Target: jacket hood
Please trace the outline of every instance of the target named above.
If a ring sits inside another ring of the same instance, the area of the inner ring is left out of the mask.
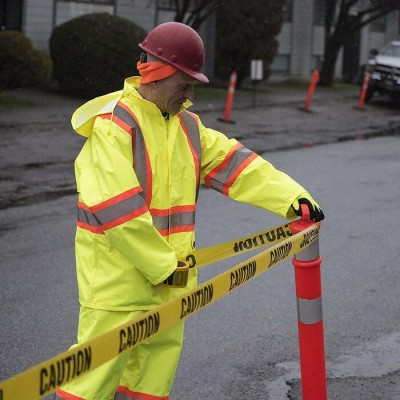
[[[74,130],[79,134],[85,137],[89,137],[91,134],[93,128],[94,122],[97,116],[102,114],[111,113],[118,102],[122,95],[123,90],[115,92],[102,96],[98,97],[86,103],[77,109],[72,116],[71,120],[71,124]]]
[[[98,97],[85,103],[74,112],[71,119],[72,128],[79,134],[85,137],[90,137],[94,124],[95,120],[98,116],[103,114],[112,113],[119,100],[124,96],[134,96],[142,99],[142,98],[136,89],[140,86],[140,77],[132,77],[125,80],[124,89]],[[193,104],[188,99],[183,105],[182,110],[187,108]]]

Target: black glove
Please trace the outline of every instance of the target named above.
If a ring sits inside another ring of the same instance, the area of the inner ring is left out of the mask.
[[[303,193],[303,194],[299,196],[299,198],[295,200],[291,206],[294,212],[297,216],[301,216],[302,214],[300,205],[303,204],[307,205],[310,215],[310,220],[314,220],[318,222],[324,219],[325,217],[323,212],[319,205],[318,205],[308,193]]]
[[[178,261],[178,263],[177,267],[173,273],[166,279],[164,280],[163,284],[170,287],[182,288],[187,286],[188,280],[189,268],[189,264],[186,263],[182,261]]]

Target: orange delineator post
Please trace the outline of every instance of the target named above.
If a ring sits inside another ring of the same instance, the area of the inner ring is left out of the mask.
[[[364,75],[364,79],[362,89],[360,95],[358,107],[361,110],[363,110],[363,108],[367,92],[370,78],[371,77],[371,73],[367,71],[366,71]]]
[[[321,276],[320,267],[322,260],[319,254],[319,244],[318,239],[308,247],[295,255],[292,261],[295,269],[295,281],[297,302],[298,324],[302,394],[303,400],[327,400],[327,388],[323,322],[322,311],[322,301]],[[293,234],[298,233],[314,224],[309,219],[309,215],[308,208],[302,204],[302,219],[291,223],[290,226]],[[307,236],[303,238],[307,242]]]
[[[307,112],[308,111],[314,92],[319,79],[319,69],[315,69],[312,75],[312,76],[304,106],[304,108]]]
[[[226,122],[232,122],[230,118],[231,118],[231,112],[233,104],[234,95],[236,86],[237,77],[237,73],[236,71],[232,71],[230,78],[227,97],[226,104],[225,112],[223,121]]]

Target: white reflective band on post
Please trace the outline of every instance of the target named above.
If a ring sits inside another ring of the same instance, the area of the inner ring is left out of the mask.
[[[322,297],[311,300],[297,298],[297,305],[298,321],[306,325],[313,324],[320,322],[323,318],[322,309]]]
[[[308,247],[296,254],[295,254],[294,258],[299,261],[311,261],[316,259],[319,258],[320,254],[319,249],[319,243],[318,239]],[[304,240],[309,240],[308,238]]]

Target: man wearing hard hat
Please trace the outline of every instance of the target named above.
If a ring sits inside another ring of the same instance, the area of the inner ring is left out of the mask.
[[[169,22],[155,27],[139,46],[145,51],[137,65],[140,76],[126,79],[123,90],[90,101],[77,110],[72,117],[73,128],[87,140],[75,162],[77,189],[79,196],[76,241],[76,259],[80,306],[78,343],[85,342],[131,320],[195,287],[197,283],[197,270],[182,262],[194,249],[195,238],[194,233],[196,204],[200,185],[204,184],[233,199],[260,207],[291,220],[300,214],[300,204],[307,204],[312,219],[319,221],[325,217],[319,206],[303,187],[259,156],[221,133],[203,126],[198,116],[186,110],[192,104],[194,83],[207,83],[209,79],[201,72],[205,55],[203,41],[193,29],[181,23]],[[183,321],[114,358],[96,369],[58,389],[55,398],[69,400],[105,400],[116,399],[167,400],[179,361],[183,337]]]

